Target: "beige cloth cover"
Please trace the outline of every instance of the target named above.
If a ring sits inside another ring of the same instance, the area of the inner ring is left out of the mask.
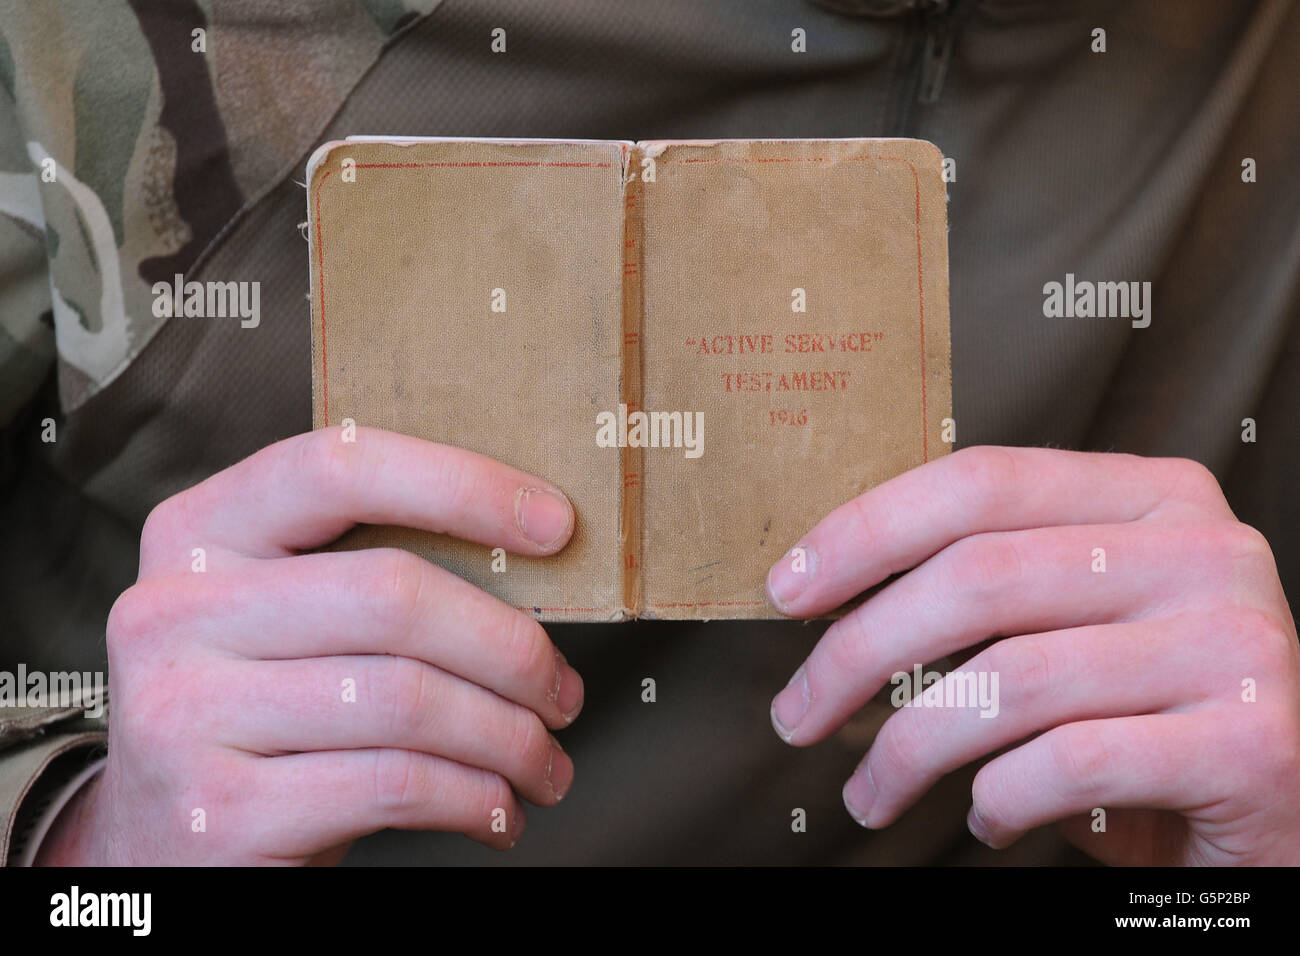
[[[509,555],[501,572],[487,547],[410,529],[359,527],[335,547],[401,545],[544,620],[775,618],[763,591],[767,569],[827,512],[872,486],[950,450],[951,389],[945,190],[940,152],[929,142],[895,139],[676,142],[512,141],[359,138],[322,145],[309,164],[314,423],[319,428],[351,421],[471,449],[544,477],[568,493],[578,514],[574,538],[560,554],[540,560]],[[653,419],[669,447],[637,447],[636,412],[678,413]],[[604,436],[626,434],[631,446],[601,447],[597,424],[612,422]]]

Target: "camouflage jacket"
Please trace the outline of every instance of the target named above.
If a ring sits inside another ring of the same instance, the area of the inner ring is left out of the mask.
[[[270,4],[247,0],[3,0],[0,4],[0,428],[9,427],[55,368],[62,411],[73,412],[119,377],[168,321],[154,305],[153,285],[192,272],[230,221],[284,178],[387,43],[436,5],[439,0],[299,0]],[[70,765],[82,750],[104,741],[102,714],[86,720],[74,706],[30,708],[0,704],[0,750],[10,748],[0,766],[0,861],[14,842],[15,808],[21,800],[36,805],[51,794],[37,779],[52,764]],[[13,663],[0,626],[0,659]]]

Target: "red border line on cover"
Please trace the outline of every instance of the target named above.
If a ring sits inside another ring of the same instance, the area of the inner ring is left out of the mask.
[[[688,158],[678,161],[683,164],[766,163],[802,162],[821,163],[836,161],[880,161],[902,162],[909,168],[914,178],[920,345],[922,409],[923,462],[928,462],[928,413],[922,243],[920,221],[921,210],[919,176],[913,163],[905,157],[878,155],[843,157],[836,160],[826,157],[715,157]],[[323,232],[320,208],[321,189],[333,170],[327,170],[317,183],[315,200],[320,312],[321,318],[322,398],[324,424],[328,427],[328,375],[324,291]],[[494,167],[557,168],[610,168],[610,163],[501,162],[458,162],[357,164],[357,168],[392,169],[417,168],[471,168]],[[699,602],[646,605],[652,609],[703,607],[764,607],[768,602]],[[539,610],[589,612],[592,608],[569,608],[547,607]]]

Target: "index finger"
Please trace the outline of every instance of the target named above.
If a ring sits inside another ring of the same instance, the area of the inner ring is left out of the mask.
[[[333,427],[294,436],[267,447],[158,506],[145,525],[170,537],[178,531],[251,557],[280,557],[326,544],[357,523],[395,525],[445,534],[534,557],[559,551],[572,534],[575,514],[565,494],[551,483],[480,454],[379,429],[356,427],[354,441],[345,441],[343,428]]]
[[[1034,448],[981,446],[964,449],[897,476],[834,510],[770,569],[766,588],[774,606],[791,617],[825,613],[896,573],[913,568],[957,540],[973,534],[1075,524],[1118,524],[1142,518],[1164,507],[1189,505],[1203,513],[1228,510],[1213,476],[1205,467],[1189,460]]]

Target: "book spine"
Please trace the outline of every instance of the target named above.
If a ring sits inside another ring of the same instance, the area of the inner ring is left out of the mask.
[[[644,239],[640,148],[629,144],[625,147],[623,173],[623,254],[622,317],[623,337],[620,400],[629,414],[641,409],[643,398],[643,318],[644,306],[643,283],[644,259],[642,248]],[[637,618],[642,608],[641,575],[643,543],[642,491],[644,486],[644,450],[630,445],[622,448],[622,504],[620,528],[623,604],[626,617]]]

